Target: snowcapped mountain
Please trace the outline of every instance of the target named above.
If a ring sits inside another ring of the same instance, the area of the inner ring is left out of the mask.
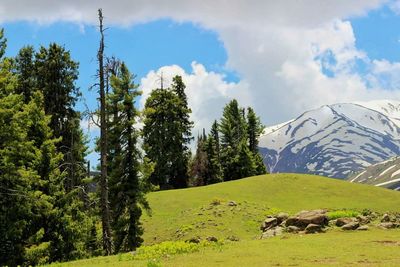
[[[371,185],[379,186],[400,191],[400,157],[395,157],[390,159],[370,166],[363,171],[357,174],[353,175],[347,179],[351,182],[358,183],[372,184]]]
[[[400,154],[400,101],[379,100],[368,102],[347,103],[328,105],[304,113],[295,119],[283,124],[266,128],[259,141],[259,149],[270,172],[287,172],[310,173],[339,178],[344,178],[355,172],[361,171],[372,164],[380,162]]]

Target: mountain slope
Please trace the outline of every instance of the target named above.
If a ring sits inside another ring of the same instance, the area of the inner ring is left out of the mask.
[[[311,173],[330,177],[343,178],[348,177],[350,173],[360,171],[372,164],[377,163],[400,154],[400,102],[384,100],[360,103],[348,103],[328,105],[304,113],[297,118],[279,127],[268,127],[260,138],[259,149],[270,172],[274,173],[281,172]]]
[[[400,157],[395,157],[388,160],[370,166],[363,171],[357,174],[350,177],[348,181],[355,183],[363,183],[383,187],[400,191]]]
[[[259,235],[259,225],[266,215],[280,211],[295,213],[301,210],[307,210],[323,208],[330,209],[344,209],[357,210],[370,209],[378,212],[399,211],[400,203],[399,192],[375,187],[312,175],[296,174],[269,174],[206,186],[193,188],[155,192],[148,194],[148,200],[152,210],[152,216],[143,216],[144,236],[145,244],[151,244],[169,240],[185,240],[194,236],[214,236],[221,240],[233,235],[243,239],[251,239]],[[228,201],[235,201],[238,206],[229,206]],[[219,201],[219,205],[210,205]]]

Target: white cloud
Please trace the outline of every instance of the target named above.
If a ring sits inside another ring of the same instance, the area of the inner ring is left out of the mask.
[[[370,60],[366,54],[355,47],[356,40],[350,22],[346,21],[349,17],[364,15],[370,10],[378,7],[388,1],[382,0],[316,0],[248,1],[240,0],[229,2],[222,0],[189,1],[179,0],[164,1],[160,0],[79,1],[75,0],[65,1],[39,0],[34,3],[28,0],[3,0],[0,4],[0,17],[2,21],[28,20],[46,23],[61,20],[74,22],[78,24],[96,24],[97,7],[103,8],[107,24],[121,25],[125,26],[162,18],[170,18],[177,21],[191,21],[203,27],[217,32],[227,51],[228,57],[227,68],[237,71],[243,79],[238,83],[227,83],[219,73],[207,72],[200,63],[192,63],[192,73],[185,73],[183,69],[177,66],[167,66],[149,73],[141,82],[145,97],[157,84],[161,70],[167,79],[176,74],[182,75],[188,86],[189,101],[193,111],[193,117],[197,122],[196,129],[206,126],[215,118],[219,117],[224,103],[235,96],[244,105],[252,105],[261,116],[266,124],[276,123],[290,119],[307,109],[328,103],[368,100],[378,98],[399,98],[400,74],[400,63]],[[365,74],[358,71],[355,64],[360,61],[366,65],[369,72]],[[388,3],[394,9],[399,5],[397,1]],[[333,74],[329,76],[324,73],[324,68]]]
[[[202,132],[202,127],[208,130],[213,120],[221,117],[223,106],[233,98],[241,99],[241,105],[248,105],[252,103],[250,92],[248,85],[244,80],[237,83],[230,83],[225,81],[223,75],[213,72],[208,72],[202,64],[192,62],[192,72],[188,73],[180,67],[175,65],[169,66],[165,66],[156,71],[149,72],[146,77],[141,79],[140,88],[143,93],[140,103],[140,107],[143,108],[146,100],[153,89],[160,87],[160,78],[162,73],[165,87],[169,87],[173,77],[176,75],[181,75],[186,87],[186,93],[188,97],[188,103],[192,111],[191,119],[195,122],[193,132],[194,136]]]

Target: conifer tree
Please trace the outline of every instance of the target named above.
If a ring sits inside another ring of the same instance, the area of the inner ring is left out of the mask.
[[[38,90],[36,75],[35,70],[35,52],[33,46],[24,46],[19,52],[15,59],[15,71],[17,75],[18,83],[16,88],[16,92],[23,95],[25,103],[29,102],[32,94]]]
[[[182,188],[187,186],[188,178],[188,164],[190,156],[189,144],[191,139],[191,129],[193,124],[189,118],[191,111],[188,106],[185,91],[185,86],[180,76],[175,76],[173,80],[172,87],[167,89],[159,89],[153,90],[145,104],[143,134],[145,154],[154,164],[154,170],[150,178],[151,182],[155,185],[159,185],[161,189],[174,188]]]
[[[266,168],[261,156],[258,150],[258,139],[262,132],[265,127],[262,124],[260,118],[259,118],[251,107],[247,107],[247,131],[249,143],[249,148],[253,155],[256,167],[256,174],[262,174],[266,173]]]
[[[109,162],[112,167],[109,174],[111,211],[112,210],[115,251],[130,251],[135,249],[144,241],[141,237],[143,230],[139,221],[142,211],[139,204],[145,200],[143,191],[141,187],[139,179],[140,165],[140,153],[137,147],[138,131],[133,127],[139,114],[135,107],[136,98],[141,95],[137,85],[133,81],[134,77],[123,62],[119,68],[118,75],[111,75],[111,83],[112,91],[108,96],[110,104],[118,111],[116,113],[112,108],[109,112],[114,114],[110,122],[109,141],[109,146],[114,152],[112,157]]]
[[[185,91],[186,87],[182,80],[182,77],[177,75],[173,79],[171,89],[177,96],[179,101],[176,104],[175,114],[176,118],[177,129],[174,134],[174,156],[172,166],[172,178],[170,181],[170,185],[175,188],[182,188],[187,187],[188,177],[188,165],[190,157],[190,151],[188,146],[193,138],[191,136],[191,130],[193,126],[193,122],[190,119],[191,110],[188,106],[187,97]]]
[[[194,156],[190,165],[190,173],[192,180],[192,185],[195,186],[200,186],[208,184],[207,181],[208,175],[209,177],[208,170],[208,160],[206,148],[207,140],[205,133],[202,134],[197,137],[197,144],[196,153]]]

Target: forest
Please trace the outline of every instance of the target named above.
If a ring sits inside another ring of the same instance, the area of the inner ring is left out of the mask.
[[[99,47],[92,47],[97,60],[96,82],[91,89],[98,92],[98,110],[78,110],[76,106],[81,99],[82,91],[90,88],[78,88],[76,82],[79,76],[79,63],[72,58],[70,51],[61,44],[53,43],[36,49],[28,44],[14,57],[6,57],[7,41],[6,32],[0,31],[0,245],[0,263],[7,265],[34,265],[64,261],[100,255],[109,255],[134,250],[142,244],[143,227],[140,220],[143,212],[151,213],[152,208],[146,200],[146,194],[152,191],[207,185],[266,173],[266,168],[258,151],[258,139],[264,127],[252,107],[243,108],[234,98],[222,110],[222,117],[211,125],[209,134],[205,130],[194,139],[192,131],[191,111],[185,91],[186,86],[181,76],[174,76],[171,86],[155,88],[147,99],[143,110],[138,109],[138,101],[141,96],[138,84],[122,58],[106,55],[105,40],[102,9],[98,10],[99,26]],[[98,175],[93,176],[87,158],[89,152],[88,139],[79,123],[85,118],[91,120],[100,130],[100,135],[96,142],[96,150],[99,154]],[[197,148],[192,149],[193,142]]]

